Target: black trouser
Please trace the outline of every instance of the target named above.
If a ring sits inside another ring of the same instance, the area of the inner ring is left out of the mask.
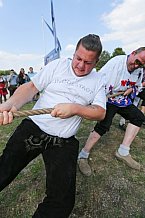
[[[73,208],[75,201],[76,168],[78,153],[78,149],[79,145],[78,140],[73,137],[66,139],[51,136],[47,134],[40,130],[38,126],[34,124],[31,120],[25,119],[17,128],[7,143],[2,155],[0,158],[0,190],[4,189],[18,174],[29,162],[35,158],[40,154],[42,154],[45,165],[46,171],[46,196],[41,204],[39,204],[37,209],[33,217],[36,218],[68,218]]]
[[[6,95],[4,95],[0,94],[0,102],[2,105],[2,98],[3,96],[5,102],[7,99],[6,100]]]
[[[138,98],[139,96],[142,100],[141,106],[145,106],[145,89],[144,89],[140,92],[139,93],[137,96]]]
[[[17,88],[17,85],[10,85],[8,89],[10,93],[10,95],[11,97]]]
[[[145,117],[141,111],[135,106],[133,104],[129,106],[125,107],[118,107],[114,105],[107,103],[107,106],[106,115],[104,119],[95,125],[94,130],[101,136],[107,132],[107,130],[108,132],[112,123],[112,121],[116,113],[120,114],[121,116],[127,120],[131,121],[129,122],[136,126],[141,127],[142,123],[145,121]]]

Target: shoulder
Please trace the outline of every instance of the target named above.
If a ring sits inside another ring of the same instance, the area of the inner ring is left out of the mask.
[[[120,55],[116,56],[110,59],[106,64],[108,63],[109,64],[117,64],[124,63],[125,60],[126,62],[127,56],[128,55]]]
[[[104,84],[105,80],[105,73],[98,71],[95,70],[97,69],[93,69],[90,75],[90,78],[95,82],[99,84]]]
[[[60,71],[64,70],[70,66],[71,64],[71,60],[68,58],[61,58],[57,59],[47,64],[43,69],[45,71],[49,71],[53,72],[59,70]]]
[[[107,73],[107,75],[109,71],[112,72],[114,70],[122,69],[122,67],[126,66],[127,55],[120,55],[116,56],[110,59],[100,70],[100,72],[104,72],[103,71]]]

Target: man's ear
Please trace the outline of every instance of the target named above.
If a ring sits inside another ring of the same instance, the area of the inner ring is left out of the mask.
[[[136,55],[136,51],[132,51],[134,52],[131,52],[131,54]]]

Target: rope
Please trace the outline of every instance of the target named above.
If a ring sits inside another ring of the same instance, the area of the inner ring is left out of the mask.
[[[21,117],[30,116],[44,114],[50,114],[52,112],[53,108],[45,108],[47,109],[43,109],[29,110],[19,111],[13,112],[13,116],[16,117]],[[122,92],[119,92],[111,95],[107,95],[107,99],[108,98],[114,97],[119,95],[124,94],[123,90]]]
[[[30,110],[26,110],[13,112],[13,116],[16,117],[22,117],[35,115],[46,114],[50,114],[52,112],[53,108],[45,108],[47,109],[42,109]]]
[[[13,116],[16,117],[21,117],[30,116],[37,115],[46,114],[50,114],[52,112],[53,108],[45,108],[47,109],[42,109],[30,110],[26,110],[13,112]],[[124,94],[123,90],[122,92],[119,92],[111,95],[107,95],[107,99],[108,98],[114,97],[119,95]]]

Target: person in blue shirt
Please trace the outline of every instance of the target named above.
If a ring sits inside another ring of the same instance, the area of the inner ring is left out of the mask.
[[[8,84],[8,88],[10,95],[11,96],[12,96],[17,88],[18,84],[18,80],[17,82],[18,77],[17,73],[12,69],[10,71],[10,75],[9,75],[7,80],[9,85]]]

